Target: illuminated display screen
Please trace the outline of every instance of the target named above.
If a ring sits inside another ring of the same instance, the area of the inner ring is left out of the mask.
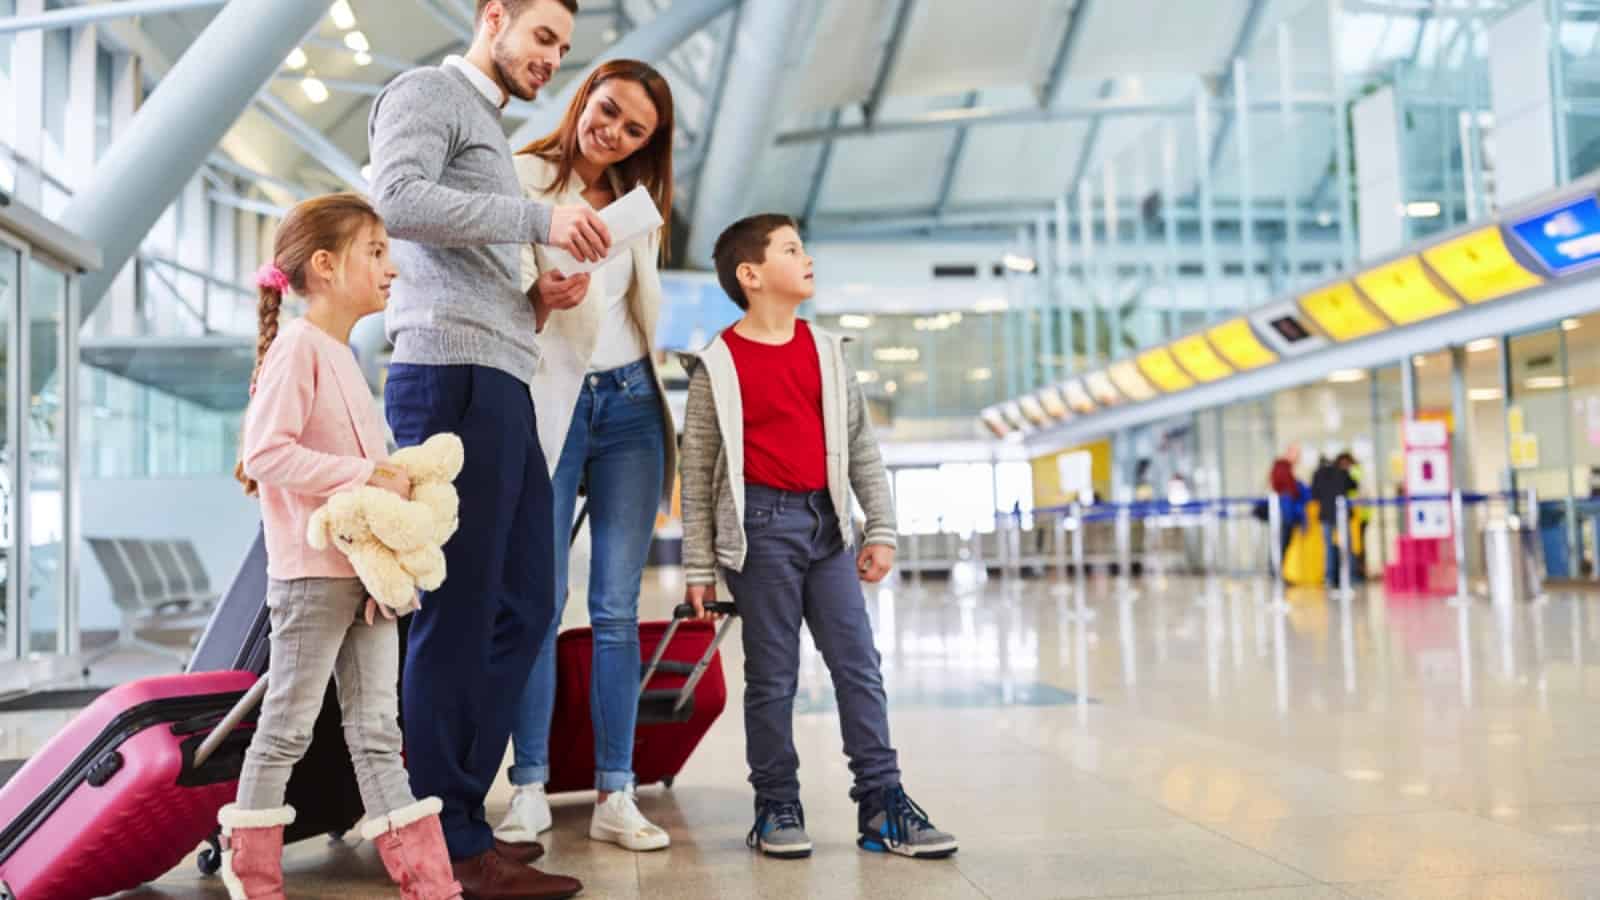
[[[1271,364],[1277,360],[1277,356],[1258,340],[1247,319],[1237,319],[1212,328],[1206,333],[1209,340],[1230,363],[1241,370],[1249,370]]]
[[[1459,304],[1435,284],[1425,270],[1419,257],[1409,257],[1389,263],[1357,276],[1356,280],[1362,292],[1392,321],[1398,325],[1405,325],[1431,318],[1458,309]]]
[[[1075,379],[1062,384],[1062,390],[1068,406],[1074,412],[1081,415],[1092,413],[1095,409],[1095,403],[1082,382]]]
[[[1170,393],[1183,390],[1193,386],[1194,380],[1180,368],[1177,362],[1165,348],[1157,348],[1141,353],[1137,360],[1139,368],[1149,381],[1162,391]]]
[[[1066,420],[1072,418],[1072,414],[1067,405],[1060,389],[1054,386],[1047,386],[1037,393],[1038,399],[1046,414],[1057,420]]]
[[[1347,282],[1342,282],[1300,297],[1300,305],[1323,331],[1336,341],[1346,341],[1383,331],[1387,327],[1384,321],[1363,303],[1353,286]]]
[[[1102,406],[1115,406],[1122,402],[1122,398],[1108,376],[1104,371],[1096,371],[1085,376],[1085,382],[1088,390],[1095,403]]]
[[[1207,383],[1219,380],[1231,374],[1233,370],[1201,335],[1194,335],[1175,341],[1171,346],[1171,350],[1179,365],[1198,381]]]
[[[1491,226],[1426,249],[1422,255],[1430,267],[1458,294],[1471,303],[1485,302],[1535,287],[1543,283],[1543,279],[1517,262],[1507,246],[1499,226]]]
[[[1156,396],[1157,392],[1140,373],[1138,367],[1130,360],[1122,360],[1111,365],[1108,370],[1110,379],[1123,394],[1135,401],[1144,401]]]
[[[1590,195],[1558,208],[1513,224],[1512,229],[1525,246],[1557,276],[1563,276],[1600,264],[1600,201]]]

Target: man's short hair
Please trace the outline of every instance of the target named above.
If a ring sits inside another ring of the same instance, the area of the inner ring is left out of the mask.
[[[715,243],[713,257],[719,283],[732,301],[742,310],[749,310],[749,301],[738,279],[737,272],[739,266],[746,263],[759,265],[765,261],[766,251],[772,234],[784,227],[794,228],[798,233],[799,227],[795,219],[788,215],[768,213],[755,215],[739,220],[724,230]]]
[[[528,7],[540,0],[499,0],[510,18],[514,20]],[[495,0],[477,0],[474,25],[480,24],[486,7]],[[570,12],[575,15],[579,12],[578,0],[554,0],[559,2]]]

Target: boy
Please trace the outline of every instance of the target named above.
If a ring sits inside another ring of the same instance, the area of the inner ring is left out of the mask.
[[[771,857],[802,858],[812,853],[799,796],[798,759],[792,740],[792,708],[797,686],[800,624],[806,622],[834,680],[845,748],[855,780],[850,796],[858,803],[859,847],[920,858],[946,858],[958,849],[955,838],[936,829],[901,787],[896,754],[889,741],[887,702],[860,581],[880,582],[893,566],[897,534],[887,479],[855,374],[844,358],[840,340],[796,318],[796,308],[813,294],[812,260],[805,254],[795,222],[783,215],[759,215],[736,222],[719,237],[713,254],[720,284],[746,315],[688,362],[691,374],[682,452],[682,500],[687,598],[703,618],[721,568],[740,610],[745,653],[747,755],[757,817],[746,843]],[[852,487],[866,509],[865,547],[855,554],[849,505]]]

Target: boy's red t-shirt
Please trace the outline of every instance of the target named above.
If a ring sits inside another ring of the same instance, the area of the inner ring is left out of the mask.
[[[813,337],[805,321],[797,319],[793,339],[782,345],[762,344],[740,336],[730,327],[722,334],[738,373],[743,406],[745,482],[791,492],[810,492],[828,488],[820,363]]]

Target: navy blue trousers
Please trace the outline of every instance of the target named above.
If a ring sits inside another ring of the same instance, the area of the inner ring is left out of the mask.
[[[482,366],[395,365],[391,367],[384,394],[388,419],[399,446],[412,446],[439,432],[455,432],[465,444],[465,466],[456,483],[460,498],[460,529],[444,547],[448,574],[442,588],[423,597],[421,610],[411,616],[402,681],[405,751],[412,788],[418,797],[438,796],[443,804],[442,823],[452,859],[466,860],[493,848],[492,832],[483,804],[504,758],[520,696],[529,679],[541,642],[554,617],[552,490],[528,386],[505,372]]]

